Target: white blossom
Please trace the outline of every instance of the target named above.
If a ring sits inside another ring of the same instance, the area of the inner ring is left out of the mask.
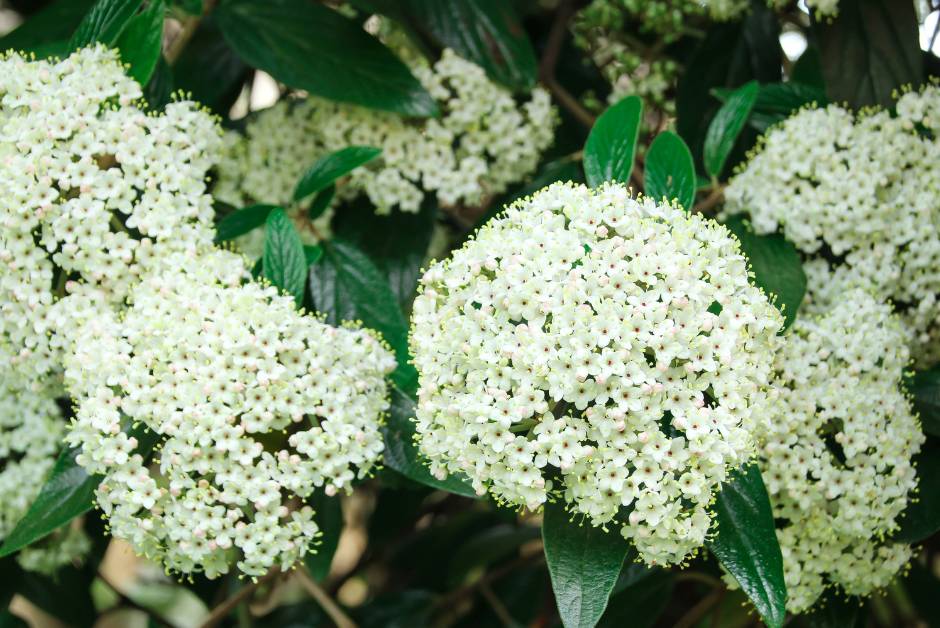
[[[427,270],[413,310],[412,350],[420,378],[417,428],[420,450],[429,457],[433,474],[466,473],[480,494],[488,490],[499,501],[536,509],[554,494],[596,526],[616,522],[648,563],[676,563],[704,542],[711,518],[707,508],[720,481],[753,453],[755,420],[765,413],[771,392],[767,390],[780,316],[760,291],[749,284],[747,264],[734,237],[719,224],[650,199],[634,200],[623,185],[606,185],[595,191],[575,184],[555,184],[511,206],[450,259]],[[564,493],[550,477],[557,472],[564,482]]]
[[[66,383],[76,402],[75,419],[66,441],[83,448],[77,460],[88,472],[105,475],[95,495],[115,537],[125,539],[139,552],[163,563],[167,569],[184,573],[203,571],[211,578],[228,571],[233,561],[246,576],[262,575],[274,564],[287,569],[303,556],[319,533],[312,509],[302,501],[318,486],[330,495],[350,489],[353,480],[369,475],[384,447],[379,427],[387,404],[385,377],[396,366],[392,354],[369,331],[332,327],[295,309],[292,298],[257,283],[244,283],[247,273],[243,257],[219,250],[174,256],[130,291],[128,308],[119,315],[108,311],[86,321],[66,359]],[[144,427],[158,439],[153,465],[140,453],[131,426]]]

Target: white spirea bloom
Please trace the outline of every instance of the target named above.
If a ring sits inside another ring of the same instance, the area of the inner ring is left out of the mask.
[[[831,583],[852,595],[864,595],[887,584],[912,555],[908,545],[885,540],[885,535],[895,529],[916,481],[912,460],[925,438],[901,386],[902,373],[909,360],[900,323],[888,307],[862,290],[848,291],[826,314],[799,318],[793,325],[774,361],[779,398],[771,409],[764,433],[766,438],[759,461],[778,525],[777,535],[783,552],[789,611],[800,612],[812,606]]]
[[[111,300],[120,301],[140,273],[140,260],[157,258],[165,244],[184,249],[213,239],[211,198],[206,192],[205,175],[221,145],[221,135],[213,119],[190,103],[170,103],[161,115],[148,114],[134,103],[141,97],[141,86],[126,75],[115,51],[98,46],[77,51],[63,61],[34,61],[14,53],[0,57],[0,376],[20,387],[41,385],[57,367],[59,357],[49,340],[48,313],[68,280],[79,280],[99,287]]]
[[[594,191],[578,184],[555,184],[512,205],[450,259],[427,270],[413,310],[411,345],[420,378],[417,429],[421,451],[429,457],[433,474],[466,473],[480,494],[488,490],[500,501],[537,509],[555,489],[549,477],[557,472],[564,481],[564,499],[595,526],[617,521],[648,563],[676,563],[703,543],[711,520],[707,508],[719,483],[754,452],[751,426],[765,412],[773,353],[782,318],[760,291],[748,283],[747,264],[734,237],[719,224],[650,199],[634,200],[623,185],[606,185]]]
[[[809,257],[814,279],[808,285],[810,303],[823,309],[840,300],[846,287],[860,286],[894,302],[908,331],[908,341],[919,364],[928,364],[940,357],[940,173],[940,145],[936,135],[940,122],[932,113],[940,103],[940,87],[930,86],[920,93],[908,93],[899,98],[896,117],[882,110],[855,115],[839,106],[803,110],[769,131],[744,169],[732,179],[725,193],[728,213],[748,212],[757,233],[780,231]]]
[[[396,208],[406,212],[417,212],[426,193],[435,193],[442,205],[477,204],[531,174],[552,141],[558,118],[547,91],[536,87],[527,101],[519,105],[509,91],[490,80],[481,68],[447,49],[434,65],[416,64],[412,70],[442,109],[440,118],[409,120],[397,115],[312,97],[301,100],[285,100],[258,114],[248,123],[244,137],[232,133],[228,138],[226,154],[219,167],[219,181],[213,193],[221,200],[240,207],[251,202],[290,204],[295,185],[305,170],[318,158],[352,145],[376,146],[384,151],[379,158],[353,171],[340,187],[337,195],[343,199],[365,194],[382,215]]]
[[[115,537],[124,538],[138,551],[181,573],[203,571],[211,578],[227,571],[233,561],[248,576],[262,575],[274,564],[286,569],[302,557],[318,533],[313,511],[301,501],[322,485],[328,494],[350,489],[351,481],[369,474],[384,448],[379,428],[387,403],[385,376],[395,368],[394,356],[367,330],[333,327],[297,311],[290,297],[279,295],[276,288],[243,282],[247,275],[243,258],[234,254],[218,250],[197,255],[179,255],[167,261],[166,269],[146,278],[129,293],[130,304],[121,317],[106,313],[86,322],[66,363],[66,383],[76,402],[75,420],[66,441],[83,449],[77,460],[88,472],[105,475],[95,495]],[[155,467],[147,464],[128,428],[140,424],[158,437]]]
[[[66,426],[62,412],[54,398],[44,392],[17,391],[4,382],[0,386],[0,501],[0,540],[4,539],[14,528],[38,494],[58,455]],[[38,546],[24,549],[17,554],[18,561],[25,570],[52,573],[59,567],[83,556],[89,550],[90,542],[79,528],[54,532],[56,538],[45,540]]]

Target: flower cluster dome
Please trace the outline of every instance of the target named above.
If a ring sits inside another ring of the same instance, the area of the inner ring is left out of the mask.
[[[894,302],[908,332],[908,343],[918,363],[925,366],[940,357],[940,169],[935,166],[940,156],[940,145],[936,135],[940,121],[930,115],[940,103],[940,87],[932,85],[919,92],[908,92],[898,100],[896,116],[884,111],[871,111],[856,115],[836,105],[821,109],[805,109],[770,130],[748,163],[731,181],[725,192],[727,213],[749,213],[757,233],[780,231],[807,256],[809,273],[808,296],[811,310],[824,311],[840,299],[846,288],[862,287]]]
[[[204,571],[211,578],[228,571],[233,561],[244,575],[259,576],[276,564],[286,569],[302,557],[318,533],[312,509],[302,501],[320,486],[330,495],[369,473],[384,448],[379,426],[388,406],[385,377],[396,365],[393,356],[372,333],[354,328],[335,328],[296,310],[292,299],[258,283],[244,283],[248,275],[243,257],[220,250],[170,257],[162,270],[146,277],[129,293],[129,306],[119,315],[108,313],[86,320],[66,361],[65,380],[76,402],[75,419],[66,441],[83,448],[76,461],[89,472],[105,476],[96,492],[97,503],[107,516],[113,536],[127,540],[138,551],[181,573]],[[152,463],[139,445],[144,436],[157,439]]]
[[[141,273],[141,260],[157,258],[165,245],[181,250],[212,240],[212,204],[205,185],[206,174],[221,146],[221,135],[212,117],[186,102],[170,103],[160,115],[148,113],[137,104],[142,92],[138,83],[126,75],[116,52],[97,45],[77,51],[62,61],[36,61],[14,53],[0,57],[0,375],[18,387],[38,387],[56,371],[60,358],[50,338],[48,316],[70,279],[98,286],[114,301],[120,301]]]
[[[784,562],[789,611],[801,612],[813,605],[828,585],[836,585],[850,595],[863,595],[887,585],[911,556],[910,546],[884,539],[894,530],[917,482],[912,460],[925,438],[900,383],[909,359],[902,328],[889,307],[861,289],[854,289],[824,314],[801,317],[794,323],[775,359],[775,385],[779,395],[768,416],[759,463],[770,495]]]
[[[708,507],[721,480],[754,452],[753,427],[773,394],[767,389],[781,316],[748,280],[748,266],[733,235],[717,223],[649,199],[634,200],[624,186],[610,183],[596,190],[573,184],[555,184],[509,207],[446,261],[426,271],[413,311],[412,352],[420,377],[417,430],[420,449],[430,460],[433,474],[465,473],[479,492],[490,491],[498,501],[535,509],[555,495],[596,526],[617,522],[648,563],[676,563],[703,543],[711,520]]]

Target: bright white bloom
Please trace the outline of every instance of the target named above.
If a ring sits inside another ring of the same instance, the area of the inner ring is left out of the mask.
[[[48,311],[63,293],[67,280],[78,280],[101,287],[110,299],[119,302],[140,273],[141,260],[155,258],[166,243],[182,250],[213,238],[211,197],[206,193],[205,175],[222,143],[214,120],[190,103],[172,103],[159,115],[148,114],[133,103],[141,96],[141,87],[125,74],[116,52],[100,46],[77,51],[63,61],[33,61],[13,53],[0,58],[0,377],[24,387],[50,381],[59,359],[49,337]]]
[[[95,494],[115,536],[127,540],[136,550],[183,574],[203,570],[211,578],[228,571],[232,561],[247,576],[263,575],[273,564],[286,569],[302,557],[318,533],[312,510],[301,501],[319,486],[329,494],[349,489],[354,479],[368,475],[384,448],[379,426],[387,403],[385,377],[396,366],[393,356],[369,331],[332,327],[296,311],[292,299],[257,283],[243,283],[248,274],[242,257],[217,250],[197,255],[179,255],[167,260],[166,269],[143,279],[130,293],[128,308],[120,317],[109,313],[93,318],[84,326],[66,363],[66,383],[76,402],[76,415],[67,442],[83,447],[77,461],[89,471],[106,476]],[[146,427],[158,442],[153,467],[136,450],[139,442],[131,433],[131,425]]]
[[[291,204],[294,187],[305,170],[318,158],[350,145],[368,145],[383,149],[381,157],[357,169],[339,186],[338,197],[348,199],[364,193],[382,215],[396,208],[406,212],[417,212],[426,193],[435,193],[442,205],[477,204],[534,172],[541,155],[551,143],[558,117],[545,90],[536,87],[529,100],[519,105],[509,91],[488,79],[483,69],[447,50],[432,67],[419,62],[411,69],[439,104],[442,116],[424,120],[409,120],[397,115],[312,97],[302,100],[284,100],[250,120],[244,137],[232,133],[227,139],[228,148],[219,168],[219,182],[213,193],[221,200],[240,207],[251,202]]]
[[[14,529],[38,494],[58,455],[66,426],[61,410],[54,398],[44,392],[17,391],[5,383],[0,383],[0,496],[0,541]],[[44,541],[38,546],[25,549],[17,554],[18,561],[26,570],[50,573],[59,567],[83,556],[89,548],[89,540],[79,528],[54,532],[57,537]]]
[[[940,103],[940,87],[930,86],[921,93],[907,93],[899,99],[897,117],[881,110],[855,115],[838,106],[803,110],[769,131],[746,167],[734,177],[725,192],[728,213],[749,212],[757,233],[780,231],[811,259],[810,303],[823,309],[840,300],[845,288],[858,285],[894,302],[908,331],[909,343],[920,365],[940,359],[940,168],[940,143],[934,138],[940,122],[932,113]]]
[[[861,290],[850,291],[823,316],[803,316],[795,322],[774,362],[779,397],[768,417],[760,463],[778,524],[777,534],[783,552],[789,611],[800,612],[812,606],[830,582],[852,595],[863,595],[887,584],[912,555],[909,546],[884,540],[894,528],[917,481],[911,461],[925,439],[900,384],[908,358],[901,327],[892,310]]]
[[[421,451],[429,457],[433,474],[466,473],[480,494],[488,490],[500,501],[536,509],[561,488],[549,478],[558,473],[565,483],[563,498],[596,526],[615,521],[648,563],[676,563],[703,543],[710,521],[708,506],[719,483],[754,452],[751,428],[766,412],[773,353],[782,318],[760,291],[749,284],[747,265],[733,236],[719,224],[650,199],[634,200],[626,187],[611,184],[594,191],[575,184],[556,184],[512,205],[451,258],[427,271],[414,307],[411,345],[420,379],[417,427]]]

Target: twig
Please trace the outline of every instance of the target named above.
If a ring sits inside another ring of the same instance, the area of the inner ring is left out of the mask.
[[[166,63],[171,66],[176,62],[191,39],[194,35],[202,19],[212,11],[216,4],[217,0],[204,0],[202,14],[197,16],[190,16],[183,20],[181,30],[168,46],[164,56]]]
[[[282,575],[279,568],[275,567],[262,577],[240,589],[212,610],[202,623],[200,628],[210,628],[216,625],[222,620],[229,615],[235,607],[250,596],[259,586],[273,580]]]
[[[717,588],[701,600],[694,606],[674,624],[674,628],[691,628],[696,625],[704,617],[722,600],[726,590],[723,588]]]
[[[158,613],[136,602],[128,596],[109,580],[99,571],[97,577],[119,597],[120,602],[127,606],[143,612],[156,623],[166,628],[174,628],[173,624]]]
[[[717,205],[723,201],[724,185],[716,185],[712,190],[708,196],[699,203],[695,205],[694,210],[704,214],[710,211]]]
[[[539,66],[539,72],[540,80],[560,104],[572,114],[579,121],[589,127],[593,126],[595,118],[579,101],[558,82],[554,75],[567,27],[568,22],[574,13],[574,6],[572,0],[564,0],[557,10]]]
[[[439,599],[436,606],[451,606],[458,600],[479,590],[481,586],[486,586],[495,581],[507,575],[519,567],[529,564],[535,564],[544,559],[544,555],[540,553],[527,556],[522,556],[498,568],[486,573],[477,580],[455,590]]]
[[[339,628],[357,628],[357,626],[330,596],[312,578],[305,567],[302,566],[296,570],[296,578],[307,592],[311,595],[336,625]]]
[[[505,628],[515,628],[518,624],[513,618],[505,606],[492,590],[488,583],[482,583],[479,587],[480,593],[490,605],[494,613]]]

